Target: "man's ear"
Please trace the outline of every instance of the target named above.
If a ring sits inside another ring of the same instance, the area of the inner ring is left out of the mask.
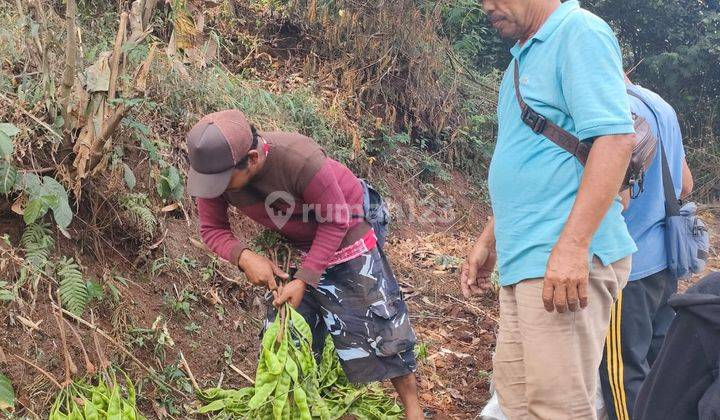
[[[256,150],[252,150],[247,153],[248,158],[248,161],[249,165],[253,166],[257,164],[259,160],[259,152]]]

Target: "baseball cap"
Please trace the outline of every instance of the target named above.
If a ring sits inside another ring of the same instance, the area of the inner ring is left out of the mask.
[[[187,189],[191,196],[202,198],[214,198],[220,196],[226,189],[231,179],[236,163],[246,156],[252,144],[253,136],[250,124],[243,113],[238,110],[225,110],[205,115],[189,132],[186,139],[191,169],[188,174]]]

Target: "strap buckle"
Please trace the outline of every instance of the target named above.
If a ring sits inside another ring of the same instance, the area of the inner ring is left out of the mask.
[[[547,120],[540,114],[536,112],[528,106],[526,106],[521,114],[521,118],[524,123],[529,126],[534,133],[538,134],[542,134],[545,128]]]

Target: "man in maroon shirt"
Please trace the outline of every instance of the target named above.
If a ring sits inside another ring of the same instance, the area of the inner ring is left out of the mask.
[[[188,179],[188,192],[197,199],[202,240],[219,256],[238,265],[251,283],[268,287],[276,295],[273,303],[276,307],[288,302],[298,309],[312,328],[314,351],[320,354],[326,334],[330,332],[343,368],[351,382],[362,383],[390,379],[401,397],[409,419],[423,418],[417,394],[414,372],[416,368],[414,353],[415,336],[398,285],[371,225],[364,219],[363,206],[365,193],[362,183],[347,167],[329,158],[313,140],[299,134],[274,132],[259,134],[239,110],[226,110],[205,116],[188,133],[187,142],[191,168]],[[267,228],[278,232],[302,252],[303,258],[300,268],[285,286],[278,289],[275,276],[288,280],[288,275],[267,258],[250,250],[245,241],[235,236],[231,230],[227,212],[229,204],[236,207],[248,217]]]

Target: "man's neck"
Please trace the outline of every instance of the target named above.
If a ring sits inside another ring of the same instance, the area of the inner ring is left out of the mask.
[[[552,14],[561,4],[561,0],[556,0],[551,2],[540,2],[537,8],[529,13],[529,20],[530,24],[526,32],[521,37],[518,44],[523,45],[536,34]]]

